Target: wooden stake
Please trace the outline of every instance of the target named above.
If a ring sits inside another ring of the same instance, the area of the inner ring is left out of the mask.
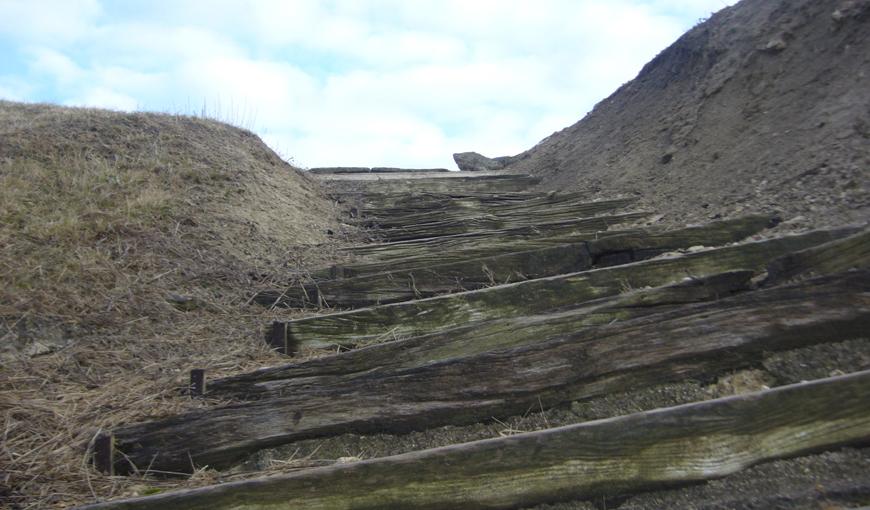
[[[99,471],[113,477],[114,473],[114,437],[112,433],[104,432],[98,435],[94,441],[94,453],[93,460],[95,468]]]
[[[204,396],[206,388],[205,373],[205,369],[192,369],[190,372],[190,383],[189,388],[191,396]]]

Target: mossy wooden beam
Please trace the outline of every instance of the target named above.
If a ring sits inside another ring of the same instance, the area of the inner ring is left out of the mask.
[[[686,314],[685,304],[723,299],[736,293],[750,290],[753,271],[734,271],[685,281],[673,285],[632,291],[591,302],[581,308],[550,314],[509,318],[453,328],[447,331],[379,344],[302,362],[267,368],[231,377],[209,381],[209,397],[248,400],[279,396],[284,392],[283,385],[291,379],[343,375],[364,372],[376,367],[380,370],[410,368],[451,359],[471,356],[490,351],[542,343],[560,336],[572,334],[591,327],[620,323],[646,316],[655,315],[645,321],[633,321],[634,327],[646,327],[668,316],[661,313]],[[811,281],[817,290],[826,288],[831,282]],[[749,295],[743,299],[758,303],[757,298]]]
[[[376,172],[331,172],[324,174],[314,174],[317,180],[328,183],[341,182],[391,182],[411,180],[427,181],[434,180],[440,181],[445,180],[455,180],[459,181],[470,180],[501,179],[519,177],[529,177],[529,174],[510,174],[499,171],[482,171],[478,172],[458,171],[441,172],[437,169],[433,172],[422,169],[418,170],[410,169],[402,169],[386,167],[373,167],[379,170],[387,170]]]
[[[409,269],[392,268],[397,264],[385,263],[378,266],[381,271],[359,276],[357,267],[335,267],[329,273],[343,278],[321,281],[290,289],[260,292],[253,300],[267,306],[303,307],[310,304],[314,306],[325,305],[342,308],[353,308],[405,301],[454,292],[477,289],[493,285],[582,271],[596,265],[610,265],[648,259],[663,252],[700,245],[715,246],[738,241],[771,226],[775,221],[773,217],[760,215],[713,223],[708,225],[660,233],[628,234],[571,244],[562,244],[536,249],[448,263],[432,263]],[[439,254],[443,260],[448,254]]]
[[[688,277],[708,275],[738,269],[760,271],[772,260],[785,254],[836,239],[852,233],[853,229],[818,231],[692,253],[683,256],[655,259],[612,267],[544,278],[407,302],[403,302],[283,322],[274,322],[266,340],[277,349],[292,353],[303,345],[322,347],[341,345],[349,346],[409,337],[505,317],[531,315],[577,307],[590,300],[613,295],[632,289],[673,283]]]
[[[225,467],[256,450],[301,440],[347,433],[398,433],[450,424],[460,425],[520,414],[533,407],[547,408],[564,403],[691,377],[705,377],[759,363],[763,353],[861,337],[870,327],[870,297],[866,292],[870,276],[864,271],[839,280],[837,291],[787,287],[761,291],[763,302],[745,303],[741,295],[716,303],[720,306],[668,317],[638,329],[629,322],[599,327],[532,345],[488,352],[407,369],[379,370],[375,367],[365,373],[297,379],[283,386],[282,396],[185,413],[162,420],[122,427],[113,431],[119,456],[115,472],[128,472],[132,466],[170,472],[189,471],[196,466]]]
[[[796,277],[814,274],[828,274],[845,271],[852,269],[864,269],[870,267],[870,228],[866,228],[860,232],[848,237],[785,255],[771,262],[767,268],[768,274],[764,284],[769,285],[783,282]]]
[[[350,207],[354,216],[376,215],[381,213],[401,210],[410,211],[434,210],[439,207],[451,207],[447,204],[453,204],[460,206],[464,204],[471,208],[515,202],[522,202],[530,200],[537,200],[547,197],[549,193],[524,191],[520,192],[506,192],[505,193],[464,191],[382,193],[384,192],[351,193],[332,190],[330,194],[340,202]]]
[[[328,178],[329,175],[336,174],[358,174],[363,173],[390,174],[416,172],[423,173],[444,173],[451,170],[440,168],[431,168],[411,169],[388,167],[318,167],[316,168],[310,168],[307,172],[319,176],[325,173],[324,177]]]
[[[779,224],[781,220],[777,215],[758,214],[673,230],[648,232],[638,230],[591,239],[586,243],[594,265],[599,267],[621,263],[639,261],[671,251],[696,247],[714,247],[737,242]]]
[[[386,262],[410,257],[432,255],[438,252],[450,257],[450,252],[459,250],[476,252],[478,257],[508,252],[506,251],[492,251],[503,242],[507,251],[521,251],[538,247],[534,245],[516,244],[525,240],[539,242],[546,246],[568,243],[600,236],[613,235],[607,229],[642,220],[650,215],[646,212],[635,212],[578,219],[548,224],[520,227],[510,229],[477,231],[453,235],[378,244],[359,245],[347,247],[344,251],[368,260]]]
[[[267,509],[288,508],[325,509],[515,508],[562,500],[612,496],[723,477],[762,462],[870,442],[870,372],[859,372],[750,394],[673,407],[501,438],[491,439],[348,464],[311,469],[292,474],[226,484],[92,506],[88,509],[161,510]]]
[[[513,218],[503,218],[492,216],[440,221],[424,224],[416,224],[410,223],[402,227],[372,230],[372,235],[384,241],[391,242],[452,236],[483,231],[499,231],[509,234],[513,231],[520,233],[528,231],[552,235],[562,234],[570,232],[580,225],[585,229],[604,230],[622,222],[635,221],[649,216],[648,212],[627,213],[619,215],[606,215],[587,217],[583,214],[570,212],[545,216],[540,222],[529,216],[520,216]],[[614,224],[613,218],[618,219]]]
[[[535,200],[471,209],[465,206],[452,208],[439,207],[434,210],[417,211],[404,214],[391,214],[365,218],[360,225],[367,227],[375,227],[381,230],[404,229],[415,228],[436,231],[438,226],[476,219],[493,223],[500,221],[505,229],[507,225],[516,226],[525,226],[543,223],[549,223],[593,216],[624,208],[636,201],[632,199],[625,199],[590,202],[586,199],[579,197],[575,199],[555,202]]]
[[[477,259],[408,270],[390,271],[356,277],[322,281],[280,291],[262,291],[255,296],[254,301],[267,306],[302,307],[309,303],[315,306],[354,308],[405,301],[454,292],[477,289],[493,285],[580,271],[591,267],[591,260],[585,243],[559,245],[531,251],[512,253]]]
[[[355,277],[398,270],[406,270],[443,264],[457,263],[514,253],[544,249],[567,244],[584,243],[588,240],[627,233],[626,229],[596,232],[579,232],[553,236],[516,237],[512,236],[498,237],[494,236],[454,237],[442,243],[440,249],[435,249],[436,243],[422,245],[416,249],[401,249],[396,253],[391,253],[386,245],[372,245],[381,248],[376,251],[366,249],[367,256],[357,258],[358,261],[316,271],[312,274],[316,280],[325,280]],[[446,240],[443,237],[426,241]]]
[[[561,208],[571,204],[589,203],[588,193],[545,193],[525,192],[520,193],[496,194],[492,193],[463,195],[437,194],[416,194],[411,196],[391,197],[374,197],[370,196],[360,197],[355,203],[357,215],[365,220],[379,222],[390,221],[394,218],[423,214],[485,213],[508,212],[517,208],[540,208],[546,206]],[[637,200],[623,200],[628,204]],[[384,207],[378,207],[377,203],[384,203]]]
[[[424,192],[431,193],[482,192],[497,193],[520,192],[540,182],[540,178],[527,175],[504,175],[456,176],[449,173],[445,173],[438,176],[409,178],[391,176],[382,178],[361,180],[353,179],[347,179],[327,181],[329,186],[337,193],[419,193]]]

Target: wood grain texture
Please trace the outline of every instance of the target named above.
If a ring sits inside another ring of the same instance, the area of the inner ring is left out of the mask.
[[[303,362],[267,368],[227,378],[212,380],[209,384],[209,395],[213,397],[248,400],[280,396],[293,379],[327,375],[332,376],[366,372],[376,366],[379,370],[409,368],[456,358],[471,356],[492,350],[505,349],[545,342],[550,339],[603,325],[619,323],[648,315],[657,314],[646,321],[633,321],[633,327],[646,327],[667,316],[662,312],[686,313],[682,306],[691,303],[718,300],[750,289],[753,271],[734,271],[686,281],[673,285],[633,291],[593,301],[579,308],[556,313],[508,318],[458,327],[447,331],[414,337],[401,341],[388,342]]]
[[[676,257],[656,259],[612,267],[531,280],[472,291],[444,295],[408,302],[402,302],[284,322],[275,322],[266,340],[278,349],[289,348],[289,353],[295,352],[300,346],[349,346],[405,338],[506,317],[538,314],[577,307],[590,300],[614,295],[631,289],[675,283],[691,276],[703,276],[738,269],[761,271],[771,260],[790,252],[830,241],[855,232],[850,229],[819,231],[698,252]]]
[[[503,230],[484,230],[446,236],[347,247],[343,250],[366,261],[399,263],[410,257],[433,257],[443,253],[445,258],[440,262],[450,262],[531,249],[591,239],[634,231],[618,231],[614,228],[642,220],[650,215],[645,212],[637,212],[602,216],[549,224],[541,224],[530,227],[521,227]],[[461,256],[454,258],[452,253],[462,251]],[[539,245],[531,243],[544,243]]]
[[[571,213],[553,216],[542,221],[536,221],[528,219],[514,219],[491,216],[439,221],[421,225],[410,224],[402,227],[372,230],[372,235],[388,243],[453,236],[483,232],[498,232],[502,235],[523,235],[528,232],[538,235],[557,235],[570,233],[580,228],[586,231],[605,230],[619,224],[641,220],[649,216],[649,212],[632,212],[619,214],[588,217]]]
[[[585,204],[590,202],[586,193],[550,193],[523,192],[502,194],[489,193],[467,194],[418,194],[411,196],[395,196],[385,197],[368,195],[360,198],[356,204],[358,215],[363,221],[375,221],[390,220],[397,217],[406,217],[417,214],[440,215],[449,215],[458,213],[471,214],[485,214],[516,210],[515,208],[542,210],[545,206],[562,208],[570,204]],[[637,201],[633,199],[615,199],[627,205]],[[385,206],[377,206],[378,202],[383,202]]]
[[[267,509],[290,508],[323,509],[351,508],[370,509],[513,508],[547,502],[627,493],[722,477],[761,462],[870,441],[870,372],[863,372],[751,394],[674,407],[508,437],[474,442],[354,463],[307,470],[294,474],[227,484],[87,507],[91,510],[106,509],[143,510]]]
[[[402,212],[433,210],[440,207],[450,208],[467,204],[472,208],[482,206],[541,199],[547,197],[550,193],[525,191],[519,192],[506,192],[500,193],[490,192],[459,191],[394,193],[384,192],[370,192],[363,194],[334,192],[333,195],[338,201],[356,210],[358,216],[376,215],[383,213]]]
[[[390,167],[317,167],[306,170],[311,174],[318,176],[322,174],[327,174],[323,177],[327,178],[331,174],[385,173],[386,174],[407,173],[411,172],[416,173],[441,173],[450,172],[450,170],[442,168],[409,169]]]
[[[583,271],[595,265],[610,265],[616,260],[630,262],[648,259],[665,252],[698,245],[715,246],[735,242],[760,231],[771,225],[774,220],[771,216],[753,216],[663,233],[625,234],[577,243],[555,245],[547,247],[455,262],[431,264],[409,269],[386,269],[396,265],[392,263],[380,264],[382,271],[371,274],[352,276],[358,269],[338,267],[332,271],[345,277],[280,290],[259,292],[253,300],[267,306],[302,307],[309,305],[323,305],[342,308],[354,308],[405,301],[454,292],[478,289],[494,285]]]
[[[582,198],[572,200],[550,201],[533,200],[520,202],[514,202],[475,209],[464,207],[447,208],[442,206],[420,212],[382,214],[378,216],[367,216],[361,223],[362,227],[377,228],[377,234],[384,239],[390,241],[414,239],[451,235],[479,230],[497,230],[569,221],[607,213],[624,208],[636,201],[629,199],[589,202]]]
[[[796,277],[817,274],[828,274],[845,271],[852,269],[865,269],[870,267],[870,228],[866,228],[860,232],[848,237],[788,254],[773,261],[767,267],[768,276],[763,284],[771,285],[787,281]]]
[[[540,182],[540,178],[527,175],[510,175],[506,174],[496,175],[458,176],[447,172],[432,176],[397,176],[391,175],[380,178],[373,174],[341,174],[342,179],[337,179],[338,175],[332,176],[334,180],[320,179],[329,184],[330,188],[335,192],[342,193],[366,194],[371,193],[431,193],[480,192],[497,193],[520,192]],[[354,178],[355,176],[372,178],[368,179]]]
[[[130,471],[130,464],[165,471],[188,471],[194,465],[226,466],[258,449],[300,440],[346,433],[396,433],[448,424],[458,425],[524,413],[532,407],[546,407],[643,386],[713,374],[758,363],[763,353],[861,337],[870,329],[870,273],[860,272],[819,285],[790,286],[745,294],[663,316],[642,318],[640,326],[630,321],[581,331],[534,344],[486,352],[405,369],[387,370],[372,369],[361,373],[304,377],[278,382],[277,397],[186,413],[162,420],[114,429],[117,449],[125,455],[116,465],[116,472]]]

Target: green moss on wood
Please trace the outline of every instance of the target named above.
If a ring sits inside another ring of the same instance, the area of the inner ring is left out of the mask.
[[[97,505],[89,509],[164,510],[309,508],[314,509],[375,508],[513,508],[566,499],[590,498],[689,483],[725,476],[761,462],[868,441],[870,434],[870,371],[755,393],[508,437],[481,441],[343,465],[308,470],[294,474]]]
[[[795,235],[698,252],[676,257],[649,260],[625,265],[526,281],[513,284],[407,302],[397,303],[291,321],[276,326],[286,329],[292,345],[342,345],[349,346],[404,338],[505,317],[528,315],[573,308],[587,301],[643,287],[664,285],[688,278],[714,274],[737,269],[760,271],[772,260],[785,254],[836,239],[852,233],[851,228]]]

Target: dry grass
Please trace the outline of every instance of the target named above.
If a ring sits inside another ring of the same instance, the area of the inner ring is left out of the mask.
[[[251,133],[211,120],[152,114],[132,114],[0,102],[0,361],[0,416],[3,434],[0,455],[0,508],[59,508],[103,498],[215,481],[215,475],[201,470],[191,478],[159,481],[149,476],[110,478],[93,471],[86,461],[87,447],[97,430],[206,404],[180,395],[190,367],[205,367],[211,376],[225,375],[283,361],[262,344],[260,325],[294,312],[266,311],[247,302],[254,291],[289,282],[333,259],[347,234],[337,220],[337,212],[313,182],[278,158]],[[171,293],[191,297],[195,305],[184,312],[165,299]]]

